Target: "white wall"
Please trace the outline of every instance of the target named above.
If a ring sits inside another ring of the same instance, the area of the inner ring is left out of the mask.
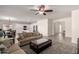
[[[9,22],[7,21],[2,21],[1,19],[0,24],[0,28],[3,29],[7,29],[6,27],[2,27],[9,24]],[[11,22],[12,28],[13,30],[14,28],[14,23]]]
[[[50,19],[46,19],[40,20],[37,22],[33,24],[31,24],[31,31],[33,31],[33,25],[37,25],[38,27],[38,31],[44,35],[44,36],[53,35],[54,33],[54,25],[57,21],[58,22],[62,25],[62,29],[66,31],[66,37],[71,37],[72,35],[72,30],[71,25],[72,27],[72,23],[71,20],[72,22],[71,17],[65,17],[67,18],[55,19],[57,20]],[[57,28],[57,30],[58,30],[58,29]]]
[[[66,20],[65,18],[65,23],[66,35],[68,37],[72,37],[72,19],[71,18],[67,18]]]
[[[11,22],[12,28],[14,31],[15,29],[17,33],[20,32],[24,31],[23,30],[23,26],[27,26],[28,31],[30,29],[30,25],[28,24],[19,23]],[[7,25],[8,23],[8,21],[0,21],[0,28],[3,28],[3,25]]]
[[[44,36],[48,36],[48,19],[44,19],[46,20],[42,20],[38,21],[37,26],[38,24],[38,32],[42,33]]]
[[[43,34],[43,36],[48,36],[48,19],[44,19],[40,20],[33,24],[31,24],[31,29],[33,32],[33,26],[36,25],[38,26],[38,32]]]
[[[27,24],[25,24],[15,23],[15,25],[14,29],[15,29],[17,33],[20,33],[24,31],[23,28],[23,26],[27,26],[27,30],[31,29],[29,28],[31,27]]]
[[[61,30],[60,27],[62,24],[63,26],[62,22],[57,22],[55,23],[54,24],[54,34],[61,33],[62,33],[64,29],[63,28],[64,26],[61,27]]]
[[[35,23],[31,24],[31,31],[33,31],[33,26],[36,25],[38,26],[38,32],[43,34],[43,36],[48,36],[52,35],[52,19],[43,19],[41,20],[40,20]]]
[[[2,21],[1,19],[0,24],[0,28],[3,28],[3,24],[8,24],[8,21]]]
[[[30,30],[30,25],[28,24],[19,23],[11,22],[12,28],[14,30],[16,30],[16,38],[17,38],[18,37],[17,33],[21,33],[23,30],[23,26],[27,26],[27,29]],[[3,24],[4,25],[8,24],[8,21],[0,21],[0,28],[4,29],[3,28]],[[18,43],[18,40],[16,39],[15,42],[16,43]]]
[[[77,10],[72,11],[72,42],[77,44],[77,38],[79,38],[79,9]]]
[[[65,18],[64,18],[53,20],[53,24],[57,23],[55,22],[60,22],[62,24],[63,28],[64,31],[64,27],[66,32],[66,37],[71,37],[72,35],[72,24],[71,20],[72,22],[71,17],[67,17]],[[65,27],[64,25],[65,23]],[[54,27],[53,28],[54,30]],[[52,32],[53,34],[53,31]]]
[[[52,22],[53,20],[52,19],[48,19],[48,36],[51,36],[52,34]]]
[[[52,35],[54,35],[54,20],[52,20]]]

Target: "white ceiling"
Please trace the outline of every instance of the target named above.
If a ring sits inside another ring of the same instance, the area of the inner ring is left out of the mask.
[[[55,19],[66,17],[72,16],[71,15],[71,11],[77,9],[79,9],[79,5],[48,5],[49,9],[55,10],[52,12],[47,13],[47,15],[46,16],[42,15],[35,15],[35,12],[30,10],[30,9],[34,9],[36,7],[33,5],[0,5],[0,20],[8,20],[9,18],[14,21],[24,22],[29,23],[31,23],[39,20],[42,19],[50,18]]]

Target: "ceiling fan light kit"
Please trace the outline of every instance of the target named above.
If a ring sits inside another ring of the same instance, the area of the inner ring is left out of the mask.
[[[41,5],[37,7],[39,8],[37,9],[33,9],[33,11],[37,11],[37,13],[35,15],[41,14],[39,15],[43,14],[41,15],[46,15],[46,12],[52,12],[54,11],[50,9],[46,9],[46,6],[45,5]]]

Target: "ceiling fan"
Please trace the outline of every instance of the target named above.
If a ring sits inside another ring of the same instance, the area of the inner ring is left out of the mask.
[[[32,11],[36,11],[36,14],[35,15],[41,14],[46,15],[46,12],[53,12],[53,10],[51,9],[46,9],[46,6],[44,5],[40,5],[40,7],[39,5],[37,9],[31,9]]]

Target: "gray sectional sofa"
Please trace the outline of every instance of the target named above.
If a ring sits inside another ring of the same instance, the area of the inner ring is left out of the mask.
[[[6,48],[4,52],[6,52],[3,54],[24,54],[27,53],[23,51],[25,50],[22,50],[18,44],[19,43],[13,44],[10,40],[6,40],[3,42],[3,46],[4,44]]]
[[[17,34],[19,35],[19,36],[18,40],[20,44],[20,46],[22,46],[29,43],[33,40],[34,40],[42,38],[42,34],[41,34],[37,32],[24,32],[22,33]]]

